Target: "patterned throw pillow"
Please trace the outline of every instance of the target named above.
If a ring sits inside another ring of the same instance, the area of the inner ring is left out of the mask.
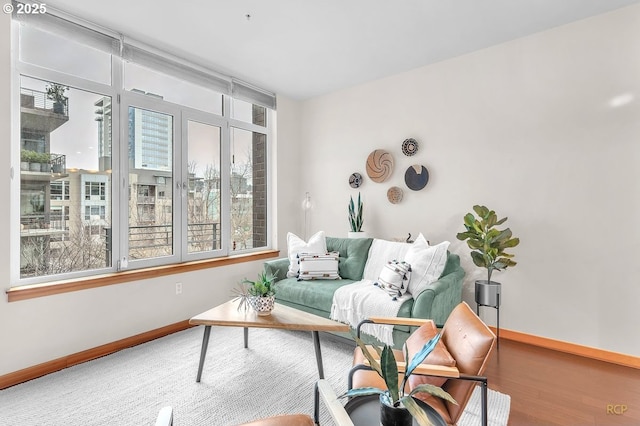
[[[405,294],[407,290],[411,275],[411,265],[404,261],[399,262],[396,260],[388,262],[381,271],[378,280],[373,284],[376,285],[385,291],[395,300]]]
[[[298,255],[298,261],[299,269],[298,280],[317,280],[322,279],[329,280],[342,279],[338,273],[339,252],[329,252],[327,253],[302,253]]]
[[[287,277],[293,278],[297,277],[299,272],[298,267],[299,267],[298,256],[301,253],[323,253],[327,251],[325,235],[323,231],[320,231],[309,238],[308,243],[296,235],[290,232],[287,235],[288,257],[290,262]]]

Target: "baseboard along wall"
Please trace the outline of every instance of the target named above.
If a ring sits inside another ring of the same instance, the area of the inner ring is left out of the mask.
[[[629,355],[614,352],[567,342],[538,336],[501,328],[500,331],[500,338],[544,348],[606,362],[633,368],[640,369],[640,357],[636,357]],[[496,333],[496,327],[490,326],[493,332]]]
[[[143,333],[73,354],[0,376],[0,390],[91,360],[174,333],[190,328],[189,319]],[[500,338],[567,353],[633,368],[640,369],[640,357],[633,356],[580,345],[500,328]],[[490,327],[495,333],[496,327]]]

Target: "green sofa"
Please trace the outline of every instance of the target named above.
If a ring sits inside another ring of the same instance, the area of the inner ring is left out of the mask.
[[[276,277],[275,288],[277,302],[298,309],[327,318],[330,317],[334,291],[339,287],[353,283],[362,279],[373,239],[369,238],[355,239],[326,237],[327,251],[339,251],[339,274],[343,279],[337,280],[298,281],[297,278],[286,278],[290,259],[282,258],[265,262],[265,271]],[[439,279],[431,284],[424,290],[402,304],[398,317],[433,319],[436,324],[440,325],[444,324],[450,313],[462,300],[462,287],[464,272],[460,265],[459,256],[448,252],[445,268]],[[394,346],[400,348],[412,331],[409,327],[395,326],[393,333]],[[364,336],[364,340],[370,343],[380,343],[370,336]]]

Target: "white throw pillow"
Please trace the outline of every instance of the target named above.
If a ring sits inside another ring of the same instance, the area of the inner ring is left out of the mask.
[[[339,252],[335,251],[336,252],[322,253],[302,253],[298,255],[299,269],[298,280],[332,280],[341,279],[341,278],[338,272]]]
[[[300,253],[327,253],[326,244],[326,240],[324,231],[320,231],[310,237],[308,243],[296,235],[290,232],[287,235],[288,257],[290,262],[287,277],[297,277],[299,272],[298,257]]]
[[[406,260],[405,256],[412,245],[410,243],[389,241],[375,238],[372,243],[369,250],[368,255],[363,274],[363,279],[374,281],[378,279],[380,274],[387,262],[397,259],[402,259]]]
[[[381,288],[395,300],[405,294],[407,291],[410,280],[412,270],[410,264],[404,261],[399,262],[396,260],[388,262],[382,270],[378,279],[374,284]]]
[[[405,257],[405,261],[411,265],[412,269],[412,273],[408,290],[414,297],[420,294],[428,285],[437,280],[441,276],[446,264],[447,258],[447,251],[450,243],[446,241],[431,247],[421,233],[410,248]]]

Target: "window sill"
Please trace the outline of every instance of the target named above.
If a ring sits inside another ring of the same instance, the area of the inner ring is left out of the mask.
[[[8,302],[12,302],[70,292],[140,280],[161,276],[188,272],[202,269],[219,267],[277,257],[279,256],[279,250],[266,250],[245,254],[176,264],[107,274],[70,280],[50,282],[39,284],[13,287],[6,290]]]

